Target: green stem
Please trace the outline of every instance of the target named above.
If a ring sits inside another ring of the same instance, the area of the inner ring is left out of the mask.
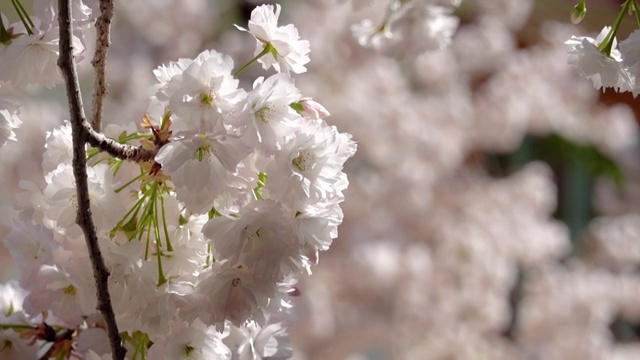
[[[145,199],[144,195],[133,205],[123,217],[110,232],[110,236],[114,236],[116,231],[121,230],[123,226],[123,224],[125,224],[137,217],[138,212],[140,209]],[[127,221],[127,218],[132,214],[134,215]],[[138,224],[139,227],[142,224]]]
[[[163,227],[167,249],[167,251],[172,252],[173,250],[168,231],[165,212],[164,196],[163,193],[160,197],[161,201],[161,206],[163,221]]]
[[[207,256],[205,262],[205,268],[209,267],[211,263],[212,258],[211,253],[212,248],[210,243],[208,243],[207,246]]]
[[[247,63],[234,73],[234,78],[238,78],[238,77],[243,71],[260,58],[265,55],[271,52],[275,52],[275,48],[269,43],[266,43],[264,49]]]
[[[10,324],[4,323],[6,324],[0,324],[0,329],[4,330],[7,329],[11,329],[15,330],[20,329],[37,329],[35,328],[37,327],[28,325],[20,324]]]
[[[383,33],[386,31],[388,24],[392,14],[394,13],[394,1],[390,1],[387,6],[384,17],[380,24],[377,28],[375,32],[373,32],[368,38],[369,43],[373,37],[378,34]],[[402,2],[400,2],[400,6],[403,6]]]
[[[146,175],[145,173],[141,173],[141,174],[131,180],[125,184],[118,188],[114,190],[115,193],[119,193],[134,182],[138,180],[145,175]]]
[[[168,110],[167,110],[164,115],[161,122],[161,129],[163,129],[167,128],[166,123],[166,122],[170,120],[171,118],[172,113]]]
[[[143,197],[140,198],[124,216],[122,221],[121,222],[125,222],[125,221],[129,215],[130,215],[135,211],[134,217],[138,215],[137,214],[139,210],[142,206],[145,199],[144,195]],[[117,225],[121,226],[120,222],[119,224]]]
[[[31,27],[35,27],[35,25],[29,16],[28,13],[22,5],[19,0],[12,0],[20,9],[27,19],[28,22]]]
[[[20,0],[11,0],[14,7],[21,21],[24,25],[26,30],[29,35],[34,35],[32,28],[36,27],[35,26],[28,14],[22,5],[19,1]]]
[[[634,0],[633,2],[632,0],[632,5],[638,27],[640,28],[640,6],[636,0]]]
[[[144,336],[138,336],[137,342],[133,345],[135,345],[135,351],[133,355],[133,360],[137,360],[138,359],[138,355],[140,356],[140,360],[146,360],[147,339],[146,335]],[[132,341],[133,343],[133,338]]]
[[[121,168],[124,162],[122,159],[117,158],[113,158],[113,159],[111,162],[111,167],[110,167],[114,177],[115,177]]]
[[[622,10],[618,14],[613,24],[611,29],[608,33],[605,38],[602,42],[598,47],[599,50],[607,56],[610,57],[611,52],[615,38],[615,36],[621,24],[623,17],[628,10],[630,5],[636,1],[634,0],[626,0],[622,6]]]
[[[96,148],[91,148],[87,150],[87,160],[91,160],[92,158],[100,153],[100,150]]]
[[[388,25],[388,23],[394,11],[393,9],[394,7],[393,1],[390,1],[386,9],[384,17],[375,34],[384,32]]]
[[[156,237],[156,253],[158,273],[158,281],[157,286],[161,286],[167,282],[167,280],[163,272],[162,261],[162,251],[160,245],[159,230],[156,222],[154,229]]]
[[[158,281],[157,286],[161,286],[167,282],[167,280],[163,272],[162,261],[162,251],[160,245],[160,232],[158,222],[158,201],[157,203],[158,191],[159,185],[155,182],[154,187],[150,201],[150,211],[151,219],[149,228],[148,233],[147,241],[150,242],[150,232],[152,229],[155,237],[156,251],[157,264],[158,272]]]
[[[123,144],[128,142],[132,140],[143,139],[149,139],[153,137],[153,134],[149,134],[135,133],[123,137],[118,139],[118,142],[123,143]]]
[[[144,222],[146,226],[147,236],[145,247],[145,260],[148,260],[151,231],[154,220],[155,212],[154,212],[157,190],[158,185],[155,182],[151,187],[150,191],[150,195],[147,196],[149,200],[142,216],[141,223]]]

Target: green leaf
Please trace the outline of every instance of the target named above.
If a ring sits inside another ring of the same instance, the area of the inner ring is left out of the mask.
[[[597,177],[602,176],[610,179],[620,188],[624,186],[625,181],[623,171],[613,159],[593,145],[581,144],[570,140],[557,134],[554,134],[540,139],[539,144],[547,153],[547,157],[553,157],[554,153],[565,161],[576,162],[585,167],[590,176]]]

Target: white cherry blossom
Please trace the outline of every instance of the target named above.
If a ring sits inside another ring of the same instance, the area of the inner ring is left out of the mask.
[[[255,51],[255,55],[259,54],[269,46],[273,48],[266,56],[262,57],[258,60],[263,66],[264,69],[269,69],[272,65],[276,71],[286,73],[293,72],[299,74],[306,72],[306,68],[304,65],[310,61],[308,54],[310,51],[310,46],[308,40],[300,40],[298,31],[294,25],[278,26],[277,24],[281,11],[281,6],[277,3],[274,10],[274,5],[262,5],[257,7],[252,11],[248,26],[248,30],[235,25],[241,30],[250,32],[256,39],[257,47]]]
[[[271,316],[268,323],[263,327],[253,322],[247,322],[242,327],[230,326],[229,331],[229,335],[224,339],[224,343],[231,349],[235,357],[233,358],[254,360],[265,359],[283,359],[291,357],[293,353],[290,343],[289,337],[284,326],[281,322],[270,322],[276,316]]]
[[[231,350],[221,341],[224,334],[218,333],[215,328],[204,325],[201,321],[197,320],[189,327],[186,323],[178,324],[173,334],[160,342],[150,350],[149,358],[162,360],[195,359],[201,359],[232,360]]]
[[[24,34],[12,40],[0,54],[0,61],[2,65],[0,69],[0,81],[7,81],[17,88],[23,88],[31,84],[39,84],[50,89],[62,81],[57,64],[59,49],[59,29],[57,25],[43,28],[33,27],[34,35],[29,35],[21,22],[13,25],[15,33]],[[74,55],[77,59],[84,52],[84,46],[79,38],[75,36],[72,39],[73,43]],[[41,24],[39,19],[32,17],[35,24]]]
[[[228,115],[234,111],[237,105],[245,96],[244,90],[238,88],[238,80],[233,78],[231,74],[233,67],[233,60],[227,55],[221,54],[214,50],[207,50],[198,55],[194,60],[181,60],[168,66],[155,69],[156,76],[160,82],[160,86],[155,85],[152,89],[157,89],[156,98],[168,106],[179,119],[174,126],[175,131],[210,132],[221,129],[223,116]],[[166,80],[166,86],[162,85]]]
[[[348,134],[339,133],[335,127],[328,126],[323,120],[310,120],[303,123],[296,135],[287,140],[280,151],[275,154],[274,159],[267,168],[267,172],[271,177],[267,184],[267,188],[274,197],[283,201],[287,204],[293,204],[310,197],[314,199],[326,198],[335,193],[344,190],[348,184],[346,176],[342,171],[344,162],[356,152],[356,145]]]
[[[574,36],[565,43],[570,46],[568,62],[575,67],[578,74],[592,81],[593,85],[596,89],[605,88],[613,88],[617,91],[631,91],[632,79],[628,71],[623,65],[622,59],[620,53],[617,49],[616,41],[614,40],[610,56],[603,54],[598,47],[611,29],[606,26],[595,39],[588,37],[578,37]]]
[[[178,200],[183,201],[188,208],[197,213],[203,213],[210,210],[216,197],[221,194],[236,169],[239,162],[249,154],[250,148],[238,139],[232,137],[218,136],[197,136],[173,141],[162,148],[156,157],[156,161],[162,165],[165,173],[171,176],[171,180],[175,184]],[[193,174],[200,174],[194,177]]]
[[[62,232],[73,227],[76,217],[78,204],[72,168],[70,164],[63,163],[48,174],[47,179],[48,184],[44,190],[44,200],[48,207],[45,211],[45,218],[55,224],[53,230]],[[113,179],[106,164],[99,164],[93,167],[88,168],[89,190],[94,221],[99,232],[110,231],[119,220],[114,214],[123,214],[124,208],[124,203],[121,196],[113,192]]]
[[[254,145],[266,155],[271,155],[279,148],[286,137],[291,135],[297,125],[295,121],[301,118],[289,105],[301,99],[300,91],[293,84],[286,74],[275,74],[266,79],[260,77],[253,84],[253,90],[248,94],[245,112],[247,120],[246,141]]]

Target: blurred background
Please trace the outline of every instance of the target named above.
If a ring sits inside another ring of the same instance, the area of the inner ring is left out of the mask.
[[[293,23],[312,47],[309,72],[296,78],[296,85],[332,112],[328,122],[353,135],[359,151],[345,166],[351,182],[343,205],[345,220],[331,249],[322,254],[312,276],[300,280],[291,335],[296,359],[595,359],[640,359],[640,156],[637,125],[638,103],[629,93],[600,92],[568,66],[566,41],[572,36],[594,36],[614,20],[622,1],[589,0],[587,17],[579,27],[569,24],[572,1],[465,0],[454,13],[461,21],[450,45],[444,50],[416,51],[419,34],[394,47],[378,49],[360,47],[350,28],[366,19],[378,24],[384,17],[386,1],[283,0],[281,23]],[[154,82],[152,70],[162,63],[213,49],[232,55],[238,65],[252,58],[254,39],[232,27],[246,24],[252,9],[262,1],[132,0],[117,2],[108,62],[109,98],[104,123],[138,124],[148,105],[147,88]],[[17,131],[21,142],[0,148],[0,235],[11,229],[12,205],[21,181],[40,173],[45,133],[67,117],[63,86],[51,91],[32,90],[20,116],[25,124]],[[90,103],[92,40],[88,40],[81,68],[85,104]],[[18,276],[6,251],[0,248],[0,281],[7,281]],[[636,28],[634,17],[627,17],[618,35],[622,40]],[[245,71],[245,89],[263,71],[258,65]],[[2,1],[0,11],[12,17],[11,4]]]

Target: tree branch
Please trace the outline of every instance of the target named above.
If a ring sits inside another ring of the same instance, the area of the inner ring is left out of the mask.
[[[113,15],[113,11],[114,5],[113,0],[100,0],[100,8],[101,14],[96,21],[95,25],[97,33],[96,42],[96,46],[94,56],[91,62],[95,70],[95,76],[92,109],[92,120],[91,125],[95,131],[101,131],[103,104],[104,98],[107,94],[106,75],[106,57],[110,41],[110,26]]]
[[[147,149],[140,146],[137,147],[132,145],[119,143],[116,141],[105,136],[101,133],[94,131],[87,122],[83,125],[86,136],[86,140],[90,145],[107,153],[114,157],[135,162],[145,162],[153,160],[158,151],[158,147],[152,150]]]
[[[114,360],[123,360],[127,351],[122,345],[113,310],[108,289],[108,280],[109,274],[100,251],[96,231],[91,214],[86,165],[86,159],[85,142],[89,137],[86,130],[89,126],[86,120],[82,103],[71,42],[72,38],[70,0],[58,0],[59,9],[60,47],[58,65],[61,70],[66,84],[67,96],[69,103],[70,117],[72,129],[73,153],[73,170],[76,183],[76,193],[78,206],[76,222],[82,228],[87,245],[96,283],[98,307],[104,318],[111,347],[112,355]]]

